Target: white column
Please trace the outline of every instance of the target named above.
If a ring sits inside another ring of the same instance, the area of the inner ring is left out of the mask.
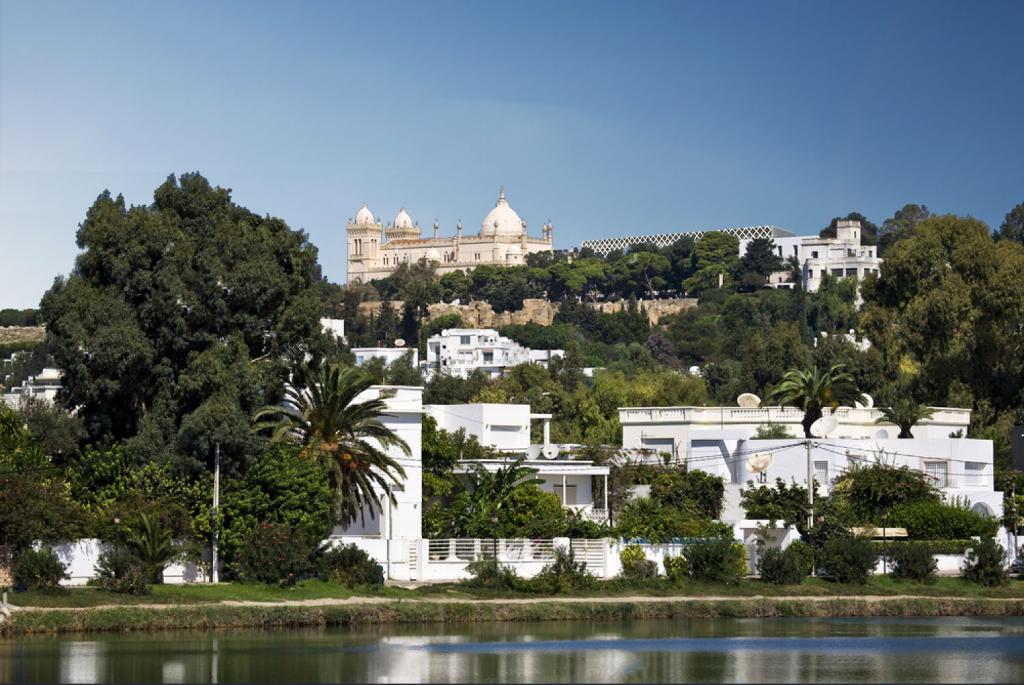
[[[563,474],[562,479],[562,501],[563,507],[567,506],[566,493],[566,476],[567,475]]]
[[[605,516],[607,517],[608,513],[608,475],[604,473],[604,482],[603,495]]]
[[[546,446],[550,444],[550,419],[546,418],[543,421],[543,444]]]

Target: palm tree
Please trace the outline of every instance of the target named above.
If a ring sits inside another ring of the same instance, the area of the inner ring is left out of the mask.
[[[408,444],[392,430],[381,422],[380,417],[386,414],[386,404],[381,398],[356,403],[358,396],[373,385],[374,381],[357,369],[335,365],[324,365],[318,378],[305,389],[287,387],[284,405],[262,407],[254,416],[254,431],[271,430],[271,440],[291,440],[302,445],[300,456],[314,459],[326,469],[330,484],[337,494],[337,514],[340,525],[350,525],[358,517],[363,520],[366,509],[373,518],[381,505],[378,499],[377,490],[384,490],[393,503],[397,503],[389,485],[405,475],[403,467],[386,452],[391,448],[397,448],[407,456],[412,454]]]
[[[920,404],[910,396],[895,400],[890,407],[879,407],[879,411],[884,415],[874,423],[889,423],[894,424],[900,428],[899,439],[909,439],[913,438],[911,430],[915,425],[924,419],[931,418],[934,413],[934,409],[925,405]]]
[[[851,374],[845,371],[843,364],[835,364],[823,372],[816,366],[810,369],[791,369],[785,373],[780,383],[769,392],[766,402],[770,403],[775,402],[785,406],[794,406],[804,411],[802,424],[806,438],[811,438],[811,425],[822,416],[825,406],[833,409],[844,404],[851,405],[855,402],[863,402],[864,398]]]
[[[147,576],[147,582],[157,584],[161,582],[162,572],[167,565],[177,554],[177,550],[172,539],[172,533],[159,517],[151,517],[141,511],[137,528],[130,529],[127,543],[132,555],[143,565]]]

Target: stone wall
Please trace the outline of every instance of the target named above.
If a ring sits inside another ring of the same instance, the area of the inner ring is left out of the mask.
[[[456,304],[438,303],[429,306],[429,319],[452,314],[458,314],[467,328],[499,328],[509,325],[532,323],[546,326],[552,324],[560,303],[553,303],[543,299],[525,299],[521,311],[496,313],[488,302],[480,301],[473,301],[467,304]],[[648,316],[650,323],[655,324],[664,316],[676,313],[697,306],[698,299],[692,298],[674,298],[671,299],[639,301],[638,305]],[[360,303],[360,313],[364,316],[379,316],[381,301]],[[620,311],[626,307],[626,301],[597,303],[596,306],[601,312],[612,313]],[[404,304],[402,301],[393,301],[392,304],[399,315]]]

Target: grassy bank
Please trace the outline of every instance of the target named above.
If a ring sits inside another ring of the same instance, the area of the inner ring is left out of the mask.
[[[149,595],[135,596],[112,593],[93,588],[73,588],[54,594],[33,592],[9,594],[9,601],[17,606],[59,608],[149,604],[183,605],[206,604],[229,601],[280,602],[325,599],[346,599],[357,596],[381,597],[396,599],[439,598],[464,599],[533,598],[539,595],[471,587],[453,583],[426,585],[413,590],[396,587],[370,587],[353,590],[312,578],[289,588],[258,584],[228,583],[216,585],[155,585]],[[794,597],[842,597],[911,595],[925,597],[1024,599],[1024,580],[1014,579],[999,588],[985,588],[958,577],[940,577],[931,585],[895,580],[887,576],[873,576],[866,585],[845,585],[811,577],[797,585],[775,585],[748,578],[733,586],[691,581],[673,584],[661,579],[627,582],[616,580],[599,582],[594,588],[575,595],[599,598],[643,595],[651,597]]]
[[[194,629],[350,626],[402,623],[457,623],[491,621],[515,621],[661,619],[732,617],[917,616],[1024,615],[1024,599],[934,598],[919,597],[870,600],[852,598],[802,599],[744,598],[714,600],[616,601],[571,602],[548,600],[532,603],[511,603],[391,601],[385,603],[320,606],[282,605],[238,606],[221,605],[150,607],[134,606],[17,612],[0,629],[6,637],[33,633],[112,632]]]

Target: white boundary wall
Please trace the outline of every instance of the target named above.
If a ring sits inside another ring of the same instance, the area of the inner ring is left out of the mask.
[[[60,561],[65,564],[70,577],[61,583],[66,586],[83,586],[96,575],[96,566],[100,555],[111,546],[96,539],[82,539],[77,541],[49,546],[55,553]],[[167,584],[177,584],[203,582],[209,581],[196,562],[175,563],[167,566],[163,572],[163,582]]]

